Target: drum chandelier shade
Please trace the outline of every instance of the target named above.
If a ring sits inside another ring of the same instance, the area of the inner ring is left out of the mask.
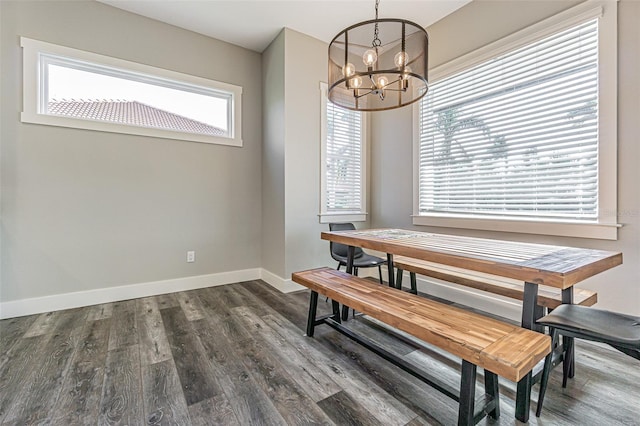
[[[396,108],[411,104],[425,95],[428,89],[428,33],[416,23],[400,19],[378,19],[378,0],[376,0],[376,19],[362,22],[347,28],[334,37],[329,46],[329,71],[328,75],[329,87],[328,97],[334,104],[351,110],[364,111],[378,111]]]

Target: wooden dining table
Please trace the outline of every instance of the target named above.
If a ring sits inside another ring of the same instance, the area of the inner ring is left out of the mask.
[[[592,249],[469,237],[389,228],[345,231],[330,231],[321,233],[321,239],[348,246],[347,272],[352,274],[355,246],[386,253],[389,273],[388,278],[389,286],[395,286],[394,278],[393,255],[400,255],[472,271],[495,275],[522,281],[524,286],[523,293],[521,326],[528,329],[535,329],[535,322],[541,311],[537,309],[538,285],[561,289],[562,303],[573,303],[573,286],[585,279],[622,264],[622,253]],[[517,383],[516,418],[525,423],[529,418],[530,396],[533,377],[531,373]]]

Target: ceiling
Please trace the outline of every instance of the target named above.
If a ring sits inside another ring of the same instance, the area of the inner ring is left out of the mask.
[[[375,18],[375,0],[287,0],[283,1],[261,0],[234,0],[230,1],[208,0],[97,0],[103,3],[144,16],[256,51],[261,53],[284,27],[292,29],[329,43],[335,35],[343,29],[355,23]],[[424,27],[428,26],[459,8],[472,0],[381,0],[379,7],[379,18],[400,18],[412,21]]]

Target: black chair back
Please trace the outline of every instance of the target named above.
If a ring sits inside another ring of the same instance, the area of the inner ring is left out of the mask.
[[[330,242],[330,246],[331,254],[333,259],[339,262],[344,261],[338,257],[346,258],[348,254],[348,246],[343,244],[339,243]],[[330,223],[329,226],[330,231],[356,230],[356,229],[353,223]],[[355,247],[354,258],[359,257],[363,255],[363,250],[359,247]]]

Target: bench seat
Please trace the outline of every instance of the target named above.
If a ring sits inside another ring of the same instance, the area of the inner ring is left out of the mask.
[[[384,286],[329,268],[321,268],[292,274],[293,281],[329,298],[344,304],[431,344],[439,347],[454,355],[515,382],[523,378],[550,350],[550,337],[539,333],[458,308]]]
[[[475,313],[371,282],[327,267],[293,273],[292,280],[310,289],[311,296],[307,326],[307,336],[313,337],[314,327],[321,324],[327,324],[450,397],[459,402],[458,425],[474,425],[486,415],[495,418],[499,417],[499,394],[497,375],[518,383],[530,376],[532,369],[551,351],[551,341],[549,336]],[[426,375],[416,371],[414,367],[345,327],[341,323],[339,303],[352,308],[462,359],[460,392],[452,390]],[[475,407],[476,367],[484,368],[485,388],[484,404],[478,412]],[[333,315],[315,318],[319,293],[332,299]],[[525,407],[529,409],[529,393],[527,393]]]
[[[413,274],[418,274],[502,296],[518,300],[523,300],[524,286],[522,282],[493,275],[485,274],[470,274],[439,264],[403,256],[394,256],[393,261],[394,265],[399,271],[396,285],[401,286],[401,270],[407,271]],[[561,291],[555,288],[547,287],[539,287],[537,305],[553,310],[562,304]],[[574,287],[574,305],[591,306],[597,302],[597,293],[590,290]],[[411,275],[412,291],[415,291],[415,275]]]

